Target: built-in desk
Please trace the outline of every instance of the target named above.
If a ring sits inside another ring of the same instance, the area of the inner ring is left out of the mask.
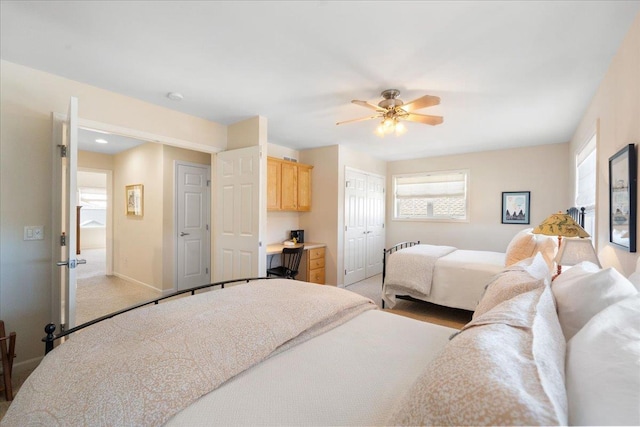
[[[304,250],[299,269],[299,272],[295,279],[305,281],[320,284],[325,284],[325,244],[309,242],[310,243],[304,243]],[[302,246],[303,244],[297,244],[289,247],[280,243],[267,245],[267,256],[269,257],[280,254],[283,248],[288,247],[293,248]]]

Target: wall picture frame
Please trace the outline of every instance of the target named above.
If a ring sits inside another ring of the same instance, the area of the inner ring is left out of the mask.
[[[502,192],[502,209],[501,218],[503,224],[530,224],[530,191],[519,191],[517,192]]]
[[[609,158],[609,242],[619,248],[631,252],[636,252],[637,220],[637,157],[635,144],[628,144]]]
[[[126,185],[125,192],[126,198],[125,203],[127,216],[143,217],[144,201],[144,188],[143,184],[136,184],[132,185]]]

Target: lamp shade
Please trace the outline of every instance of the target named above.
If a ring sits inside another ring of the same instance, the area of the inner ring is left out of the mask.
[[[539,225],[533,229],[532,233],[537,234],[566,237],[589,237],[589,234],[577,223],[573,219],[570,215],[560,212],[551,215],[547,218]]]
[[[558,265],[572,266],[584,261],[589,261],[601,267],[590,238],[568,238],[563,240],[561,247],[555,259]]]

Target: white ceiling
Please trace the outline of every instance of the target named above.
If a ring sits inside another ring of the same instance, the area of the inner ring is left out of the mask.
[[[244,2],[102,1],[15,2],[2,0],[0,7],[0,42],[2,59],[49,72],[227,125],[257,115],[267,117],[269,142],[297,149],[340,144],[389,160],[413,158],[520,146],[568,142],[633,20],[640,11],[640,1],[394,1],[366,1],[352,2],[316,1]],[[434,127],[408,122],[406,135],[380,138],[373,133],[377,124],[374,120],[336,126],[336,122],[370,115],[371,111],[350,103],[353,98],[378,103],[381,90],[397,87],[405,103],[426,94],[440,96],[441,105],[416,112],[444,116],[444,124]],[[183,93],[184,101],[170,101],[165,95],[172,91]]]

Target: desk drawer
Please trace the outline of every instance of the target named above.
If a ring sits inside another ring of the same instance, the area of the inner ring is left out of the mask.
[[[324,268],[325,264],[325,259],[324,257],[322,258],[310,259],[309,262],[309,269],[311,270],[320,268]]]
[[[313,269],[309,271],[308,283],[309,282],[319,284],[324,284],[325,282],[325,272],[324,268],[321,268],[317,269]]]
[[[326,248],[323,247],[319,248],[309,249],[309,259],[312,260],[325,257],[325,249]]]

